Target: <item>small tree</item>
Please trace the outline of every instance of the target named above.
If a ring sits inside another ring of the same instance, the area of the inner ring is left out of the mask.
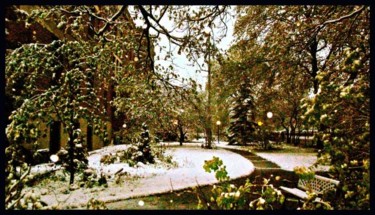
[[[145,163],[154,163],[154,157],[152,153],[150,144],[151,142],[150,136],[149,132],[148,127],[144,122],[142,125],[143,132],[140,135],[140,139],[138,143],[137,144],[139,156],[136,157],[136,161],[142,162]]]
[[[230,116],[229,139],[229,144],[231,145],[236,144],[245,145],[249,142],[252,141],[251,137],[254,133],[256,124],[254,121],[254,111],[255,107],[253,102],[254,100],[252,96],[252,91],[248,85],[249,83],[248,78],[244,78],[241,84],[239,89],[233,98],[232,106],[230,109]]]

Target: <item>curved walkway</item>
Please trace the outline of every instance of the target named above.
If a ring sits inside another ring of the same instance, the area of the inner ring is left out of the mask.
[[[249,152],[258,157],[257,159],[262,159],[267,162],[267,161],[276,164],[282,169],[288,171],[294,171],[294,167],[301,166],[311,167],[316,171],[320,171],[324,172],[329,170],[329,166],[318,165],[317,167],[312,167],[315,163],[317,160],[317,152],[314,152],[314,149],[308,148],[302,148],[288,145],[284,145],[285,149],[277,151],[253,152]],[[220,148],[239,151],[248,151],[248,147],[244,146],[234,146],[230,145],[226,142],[221,142],[218,146]],[[251,160],[256,167],[257,160]],[[260,160],[259,160],[263,165],[264,163]],[[263,168],[265,167],[258,167]]]

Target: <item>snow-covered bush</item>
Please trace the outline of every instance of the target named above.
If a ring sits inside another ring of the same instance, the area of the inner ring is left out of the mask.
[[[174,164],[174,162],[171,155],[165,155],[165,148],[161,145],[156,142],[154,137],[150,137],[147,125],[143,124],[143,131],[138,137],[133,140],[134,141],[130,146],[123,150],[117,151],[118,152],[108,154],[101,157],[100,162],[104,164],[123,163],[127,163],[131,167],[136,166],[140,162],[145,164],[150,163],[155,163],[156,161],[170,164]]]

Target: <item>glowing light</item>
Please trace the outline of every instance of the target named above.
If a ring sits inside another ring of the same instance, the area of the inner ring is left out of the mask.
[[[139,206],[144,206],[144,201],[140,200],[138,203]]]
[[[258,121],[258,125],[261,126],[264,124],[260,121]]]
[[[50,160],[55,163],[59,160],[59,157],[56,155],[54,154],[50,156]]]
[[[272,118],[273,117],[273,113],[272,112],[268,112],[267,115],[268,118]]]
[[[216,125],[220,126],[218,125],[221,125],[221,121],[217,121],[216,124]]]

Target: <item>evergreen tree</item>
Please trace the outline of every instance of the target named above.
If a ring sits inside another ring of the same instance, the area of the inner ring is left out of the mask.
[[[237,144],[241,145],[245,145],[252,140],[251,136],[252,137],[255,130],[256,123],[254,121],[255,117],[254,116],[254,109],[255,107],[253,101],[254,101],[250,87],[248,78],[244,78],[241,84],[239,89],[233,97],[232,107],[230,109],[230,116],[229,139],[229,145]]]
[[[150,143],[151,141],[149,133],[148,127],[145,122],[142,125],[143,131],[140,135],[140,139],[138,143],[137,142],[138,151],[137,155],[134,159],[138,162],[149,163],[154,163],[154,156],[151,151]]]

